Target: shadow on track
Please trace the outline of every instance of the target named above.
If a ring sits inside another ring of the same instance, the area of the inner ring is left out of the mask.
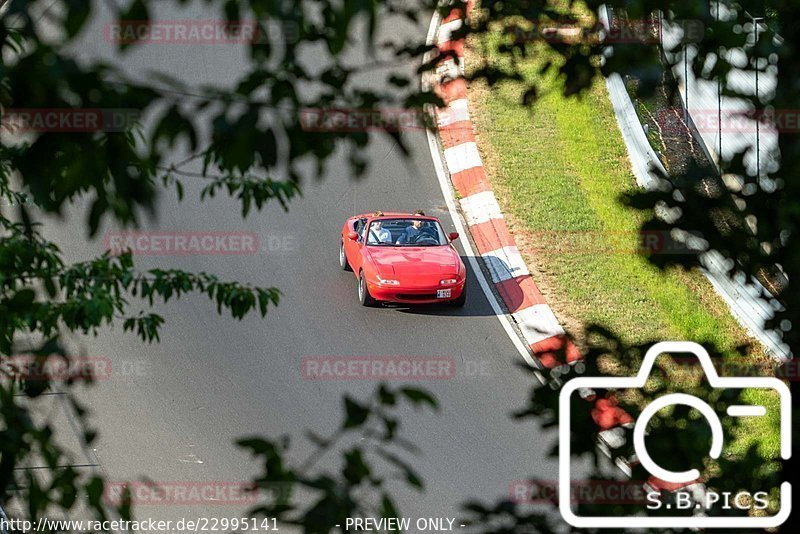
[[[500,259],[496,258],[491,258],[491,270],[483,257],[468,257],[462,254],[461,258],[467,268],[467,301],[465,306],[461,308],[455,307],[446,303],[436,304],[427,304],[411,305],[403,303],[382,303],[381,307],[408,314],[432,316],[495,316],[496,314],[476,277],[480,275],[485,277],[491,290],[496,291],[490,272],[506,273],[510,280],[511,268]],[[504,286],[512,302],[522,301],[523,297],[522,288],[512,283]],[[474,258],[481,267],[483,273],[479,274],[474,272],[471,268],[471,258]],[[504,300],[495,292],[495,297],[505,311]]]

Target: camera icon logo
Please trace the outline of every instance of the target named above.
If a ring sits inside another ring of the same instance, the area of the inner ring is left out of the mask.
[[[701,345],[692,342],[672,341],[656,343],[647,351],[638,374],[633,377],[580,377],[569,380],[561,389],[559,399],[559,506],[562,517],[571,525],[580,528],[766,528],[775,527],[785,522],[791,512],[791,483],[783,482],[780,488],[780,509],[775,515],[756,517],[663,516],[653,517],[641,516],[623,517],[579,516],[571,509],[571,453],[570,448],[571,416],[570,411],[572,394],[587,389],[640,389],[644,387],[659,354],[689,353],[697,356],[710,387],[717,389],[751,389],[772,390],[778,393],[780,401],[780,454],[783,459],[791,458],[791,396],[789,388],[781,380],[771,377],[720,377],[714,368],[709,354]],[[667,482],[681,483],[699,478],[701,473],[696,469],[677,472],[664,469],[651,458],[645,446],[645,433],[649,420],[663,408],[678,404],[695,408],[709,423],[712,436],[709,456],[715,459],[720,457],[723,447],[723,433],[722,424],[716,410],[699,398],[689,394],[673,393],[658,398],[646,406],[634,423],[633,438],[634,449],[641,466],[652,475]],[[766,416],[766,407],[753,405],[734,405],[726,407],[728,417]]]

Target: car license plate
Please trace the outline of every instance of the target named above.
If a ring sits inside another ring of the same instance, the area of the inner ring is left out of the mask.
[[[450,298],[452,290],[450,289],[439,289],[441,290],[437,290],[437,298]]]

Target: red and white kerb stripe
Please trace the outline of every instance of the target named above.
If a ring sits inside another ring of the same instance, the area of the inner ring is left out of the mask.
[[[533,280],[510,233],[486,175],[475,141],[473,126],[469,116],[466,83],[463,78],[464,58],[464,39],[452,40],[450,35],[462,26],[464,3],[452,9],[442,21],[436,37],[437,48],[442,52],[452,52],[458,57],[443,59],[437,69],[437,91],[447,105],[437,111],[437,120],[445,159],[453,186],[459,192],[461,207],[478,250],[488,268],[498,293],[518,325],[527,344],[547,369],[582,359],[579,351],[567,338],[563,329]],[[466,9],[472,9],[475,0],[469,0]]]
[[[626,476],[631,477],[633,468],[640,462],[634,453],[628,457],[615,455],[614,450],[623,449],[627,443],[627,436],[634,426],[634,418],[621,407],[613,393],[608,394],[604,397],[598,397],[594,391],[587,390],[580,392],[582,398],[592,404],[591,416],[599,431],[597,435],[597,445],[600,451],[610,458],[616,457],[615,464]],[[650,476],[644,485],[646,492],[665,492],[672,493],[679,491],[691,493],[695,502],[700,502],[706,490],[705,484],[700,480],[693,480],[680,483],[672,483]]]
[[[462,26],[465,4],[454,2],[454,6],[440,24],[435,41],[439,52],[452,52],[458,57],[442,60],[436,71],[436,90],[445,103],[445,107],[437,110],[437,121],[445,159],[453,186],[459,194],[461,207],[478,250],[488,268],[496,289],[518,325],[527,344],[545,367],[550,368],[579,361],[583,356],[567,338],[563,329],[534,282],[509,231],[484,169],[477,147],[468,109],[467,86],[463,77],[465,44],[463,39],[451,40],[451,34]],[[626,431],[633,427],[633,418],[619,406],[613,395],[598,398],[594,391],[585,391],[580,394],[587,402],[592,403],[592,417],[598,428],[597,440],[599,448],[611,457],[613,449],[624,447],[626,443]],[[705,486],[699,481],[691,481],[681,484],[673,484],[651,477],[644,486],[650,491],[663,490],[671,492],[681,489],[702,493]],[[633,455],[628,459],[618,458],[616,465],[629,476],[638,459]],[[468,0],[465,7],[469,12],[474,6],[474,0]]]

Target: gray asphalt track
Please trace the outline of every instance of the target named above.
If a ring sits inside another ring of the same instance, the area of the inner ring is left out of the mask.
[[[309,381],[300,376],[301,359],[308,356],[384,356],[401,355],[451,357],[458,362],[458,374],[450,379],[416,383],[437,395],[443,408],[438,415],[403,412],[405,435],[422,449],[413,463],[426,482],[425,495],[399,490],[401,510],[407,516],[458,516],[460,503],[470,499],[490,501],[507,496],[510,483],[528,476],[556,480],[556,462],[546,457],[555,436],[532,425],[511,422],[509,413],[523,406],[534,380],[515,366],[523,362],[470,273],[470,299],[465,309],[433,308],[410,310],[403,308],[364,309],[357,304],[355,278],[337,265],[338,235],[343,219],[357,211],[422,209],[443,219],[447,231],[453,229],[434,171],[424,131],[404,132],[413,156],[406,162],[393,142],[378,137],[365,152],[370,165],[364,180],[351,180],[344,153],[336,155],[324,180],[307,181],[302,198],[293,202],[287,215],[276,205],[242,220],[238,203],[223,196],[201,204],[198,198],[199,184],[187,183],[186,200],[178,204],[172,191],[161,196],[156,219],[145,222],[146,228],[168,231],[248,231],[258,234],[263,251],[251,256],[137,256],[139,267],[158,266],[202,270],[253,284],[277,286],[285,293],[280,305],[263,320],[253,316],[240,321],[218,316],[206,297],[193,296],[159,308],[167,320],[159,344],[145,345],[119,327],[102,332],[99,337],[76,340],[76,346],[88,355],[109,357],[113,373],[81,394],[101,435],[90,453],[111,481],[246,481],[259,471],[232,443],[235,437],[254,434],[294,436],[298,460],[310,450],[301,435],[306,428],[325,434],[341,419],[341,396],[346,392],[363,398],[375,388],[375,381]],[[198,85],[208,83],[224,85],[244,70],[245,57],[237,45],[173,45],[145,45],[122,60],[131,73],[161,70]],[[86,205],[76,205],[63,221],[49,221],[45,229],[71,260],[86,259],[103,251],[102,236],[89,242],[83,229]],[[203,516],[236,516],[238,506],[139,506],[137,516],[164,519]],[[103,17],[98,17],[82,37],[81,55],[112,58],[111,46],[103,39]],[[393,23],[382,26],[383,37],[424,39],[428,19],[415,26]],[[165,4],[155,15],[163,19],[210,18],[198,7],[169,12]],[[380,87],[386,72],[373,72],[363,81]],[[400,71],[412,73],[416,65],[398,65]]]

